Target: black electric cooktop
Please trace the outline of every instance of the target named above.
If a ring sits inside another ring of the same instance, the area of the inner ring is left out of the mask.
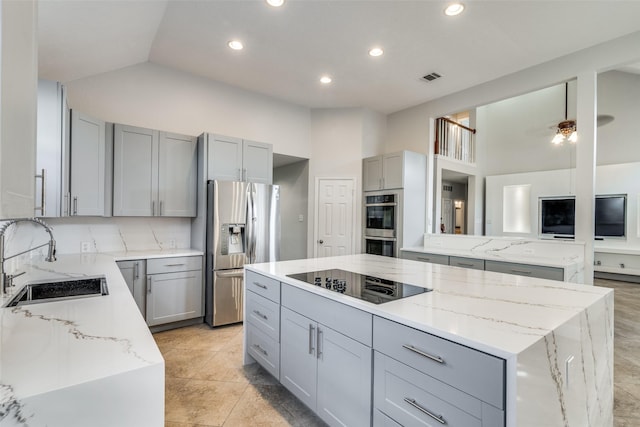
[[[317,271],[286,275],[289,277],[323,288],[376,304],[380,304],[391,301],[431,291],[432,289],[417,286],[405,283],[380,278],[368,275],[356,273],[338,269]]]

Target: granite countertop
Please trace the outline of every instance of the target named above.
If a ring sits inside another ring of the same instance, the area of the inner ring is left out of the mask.
[[[55,391],[151,366],[165,364],[162,356],[114,260],[172,256],[199,255],[200,251],[182,250],[111,254],[94,254],[60,255],[54,263],[41,262],[21,267],[27,273],[15,279],[16,286],[9,296],[0,297],[0,408],[18,408],[21,400]],[[12,307],[3,307],[27,282],[44,279],[77,278],[104,275],[108,286],[108,295]]]
[[[371,313],[506,359],[517,355],[612,291],[604,288],[470,269],[463,269],[442,265],[364,254],[310,259],[248,265],[245,268],[291,284],[300,288]],[[341,269],[430,288],[434,291],[377,305],[288,278],[287,274],[324,270]]]
[[[507,253],[500,251],[476,251],[464,249],[429,247],[418,246],[416,247],[409,247],[401,248],[401,251],[415,252],[453,256],[507,262],[535,265],[548,267],[565,268],[574,266],[582,262],[582,258],[578,257],[562,257],[554,256],[552,257],[535,254],[517,254]]]

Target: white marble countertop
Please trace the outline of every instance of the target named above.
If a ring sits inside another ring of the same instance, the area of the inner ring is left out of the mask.
[[[517,355],[596,302],[612,291],[604,288],[470,269],[463,269],[441,265],[365,254],[309,259],[249,265],[244,267],[254,271],[294,285],[300,288],[412,327],[506,359]],[[430,288],[434,291],[378,305],[320,288],[286,277],[287,274],[324,270],[341,269]]]
[[[572,267],[582,262],[582,259],[576,258],[548,257],[535,254],[514,254],[497,251],[493,252],[481,251],[475,251],[463,249],[428,247],[419,246],[417,247],[408,247],[399,249],[402,251],[415,252],[453,256],[516,263],[549,267],[564,268]]]
[[[15,279],[16,285],[13,295],[27,282],[40,279],[73,278],[101,275],[106,277],[109,295],[54,302],[0,308],[0,409],[13,403],[17,405],[24,399],[35,396],[154,365],[163,365],[164,361],[146,324],[117,266],[113,255],[95,254],[60,255],[54,263],[42,262],[26,266],[26,274]],[[10,295],[2,299],[2,307],[10,300]]]
[[[120,252],[109,252],[104,254],[110,255],[117,261],[145,259],[152,259],[172,257],[193,256],[204,255],[203,251],[191,249],[168,249],[164,250],[144,250]]]

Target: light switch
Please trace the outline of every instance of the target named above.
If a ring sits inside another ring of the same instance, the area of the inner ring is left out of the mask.
[[[299,214],[298,219],[299,222],[303,222],[304,220],[304,216],[303,214]]]

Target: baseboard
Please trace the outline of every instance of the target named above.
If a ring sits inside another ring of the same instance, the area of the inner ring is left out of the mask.
[[[158,325],[149,327],[150,331],[153,333],[165,331],[167,330],[190,326],[203,323],[204,321],[203,317],[179,321],[166,324]]]

